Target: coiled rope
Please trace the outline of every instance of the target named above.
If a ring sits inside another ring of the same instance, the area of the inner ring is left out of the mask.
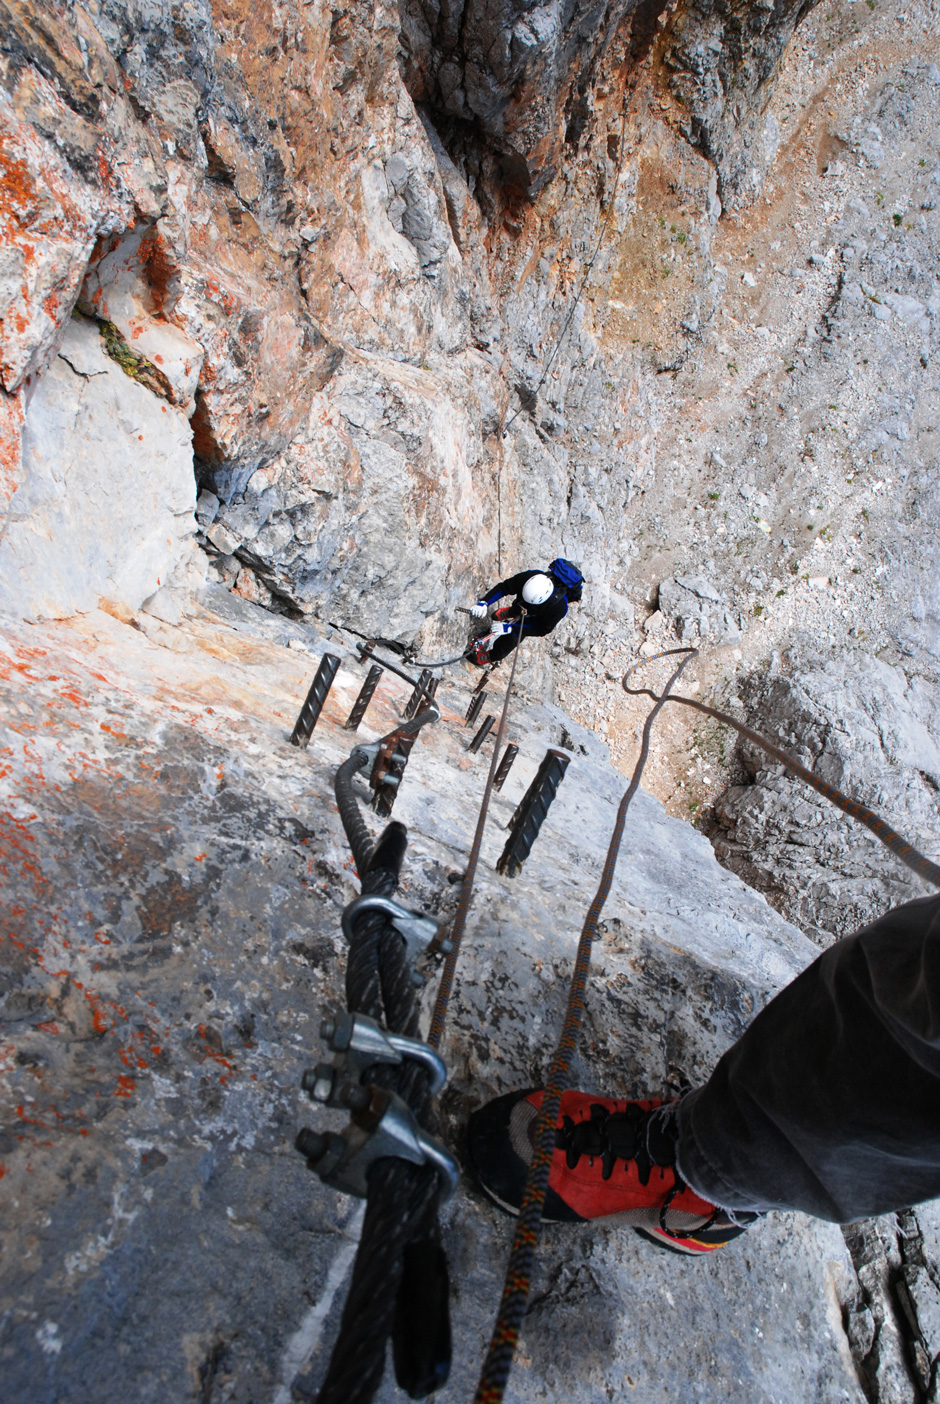
[[[562,1032],[548,1076],[534,1140],[534,1155],[529,1169],[500,1306],[473,1404],[498,1404],[502,1400],[525,1311],[531,1281],[554,1148],[555,1128],[562,1094],[568,1084],[570,1064],[575,1048],[582,1015],[592,944],[597,935],[597,925],[612,884],[629,805],[638,789],[648,756],[651,728],[671,689],[692,657],[685,657],[670,677],[663,695],[649,713],[644,726],[641,749],[628,789],[620,802],[599,886],[589,909],[580,936]]]
[[[767,738],[725,712],[690,698],[659,695],[648,689],[635,689],[627,686],[627,680],[642,664],[636,664],[626,673],[622,681],[623,690],[629,695],[650,697],[659,705],[667,701],[687,706],[732,727],[741,735],[781,762],[788,771],[802,780],[851,817],[868,828],[902,863],[927,881],[940,888],[940,867],[907,841],[878,815],[862,803],[847,796],[835,786],[825,781],[801,764],[795,757]],[[650,661],[684,652],[696,657],[698,650],[674,649],[657,655]]]

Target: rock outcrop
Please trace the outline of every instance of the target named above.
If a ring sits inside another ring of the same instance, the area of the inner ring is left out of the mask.
[[[871,808],[935,861],[940,853],[940,752],[934,739],[940,732],[934,687],[874,658],[823,658],[804,639],[773,673],[753,675],[740,689],[752,725],[793,752],[803,764]],[[745,740],[736,753],[749,783],[729,787],[716,802],[710,833],[720,861],[767,895],[774,906],[824,947],[892,907],[930,890],[864,829],[772,763],[764,752]],[[857,1294],[846,1315],[848,1340],[868,1396],[883,1404],[929,1396],[940,1351],[932,1333],[938,1304],[937,1207],[930,1203],[901,1214],[846,1227],[845,1236],[858,1276]]]
[[[804,0],[781,6],[770,0],[729,0],[716,6],[698,4],[679,8],[670,19],[666,33],[663,60],[669,75],[669,88],[689,116],[679,130],[716,167],[720,199],[727,208],[744,207],[762,189],[768,169],[773,165],[780,145],[780,131],[774,116],[766,111],[777,72],[796,28],[818,1]]]
[[[101,598],[119,601],[134,610],[176,578],[191,589],[205,575],[205,565],[194,561],[193,518],[195,503],[191,430],[184,413],[126,374],[108,355],[96,324],[72,320],[65,329],[57,358],[36,386],[23,427],[23,484],[12,499],[0,543],[0,608],[8,617],[59,618],[94,609]],[[191,564],[195,580],[184,579]]]
[[[881,815],[930,857],[940,851],[940,749],[933,738],[940,733],[934,689],[875,659],[808,659],[800,664],[797,656],[786,671],[756,675],[740,690],[753,726],[793,753],[802,764]],[[929,890],[867,831],[800,782],[789,777],[762,751],[745,740],[737,750],[750,783],[728,789],[716,805],[716,848],[723,862],[771,897],[780,910],[823,945],[854,930],[889,907]]]
[[[546,453],[539,436],[563,434],[566,413],[584,417],[604,380],[624,369],[599,362],[589,316],[573,295],[596,260],[591,247],[625,232],[636,178],[636,92],[659,74],[695,74],[687,137],[717,162],[726,186],[736,182],[747,135],[770,94],[785,43],[807,5],[789,2],[745,16],[742,6],[679,7],[668,19],[658,2],[556,9],[352,7],[340,15],[320,5],[226,4],[60,7],[6,0],[3,88],[6,159],[2,346],[8,493],[29,494],[18,446],[24,401],[57,353],[73,306],[108,322],[169,381],[169,396],[191,421],[197,479],[221,504],[203,539],[224,580],[278,608],[344,611],[404,640],[449,632],[439,613],[506,558],[556,545],[560,521],[603,592],[611,581],[603,508],[636,491],[629,452],[608,467],[612,493],[568,467],[569,449]],[[521,403],[527,419],[544,385],[546,408],[506,439],[501,432]],[[157,478],[161,464],[130,438],[120,444]],[[531,495],[545,499],[542,531],[522,506]]]

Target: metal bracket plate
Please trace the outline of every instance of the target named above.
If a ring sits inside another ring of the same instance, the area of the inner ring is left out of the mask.
[[[442,1145],[419,1127],[409,1107],[394,1093],[371,1086],[368,1106],[354,1113],[349,1124],[342,1133],[328,1133],[324,1136],[302,1131],[297,1139],[297,1149],[307,1157],[308,1166],[328,1185],[364,1199],[368,1192],[368,1174],[374,1162],[382,1158],[401,1158],[416,1164],[431,1164],[440,1177],[444,1201],[449,1200],[457,1189],[459,1173],[456,1161]]]

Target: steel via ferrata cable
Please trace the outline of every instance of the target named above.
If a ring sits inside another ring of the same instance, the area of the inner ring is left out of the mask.
[[[379,1387],[385,1370],[386,1343],[392,1331],[405,1250],[415,1240],[436,1236],[439,1182],[431,1167],[389,1157],[376,1162],[369,1175],[365,1217],[338,1333],[316,1404],[369,1404]],[[383,912],[365,913],[356,922],[347,960],[346,999],[348,1011],[368,1014],[393,1030],[417,1038],[419,1013],[402,939]],[[355,862],[362,893],[390,896],[397,888],[408,835],[403,824],[392,820],[374,844],[366,826],[351,782],[367,764],[376,747],[402,734],[414,735],[426,724],[440,718],[439,710],[433,706],[370,746],[357,745],[335,774],[334,790],[342,824]],[[426,1130],[437,1131],[426,1071],[412,1060],[403,1065],[370,1068],[370,1081],[401,1094]]]
[[[402,654],[399,661],[406,664],[410,667],[418,667],[435,669],[452,665],[461,661],[469,655],[469,646],[459,654],[447,659],[439,660],[428,660],[414,659]],[[369,642],[373,642],[372,637],[345,624],[341,624],[334,621],[327,621],[330,627],[338,631],[347,633]],[[397,665],[391,664],[375,655],[373,650],[369,655],[384,666],[393,668]],[[382,645],[391,651],[390,641],[380,639],[374,642]]]

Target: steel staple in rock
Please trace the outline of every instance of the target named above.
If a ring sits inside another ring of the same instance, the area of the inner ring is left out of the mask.
[[[494,789],[500,792],[518,753],[518,745],[510,742],[506,748],[500,761],[494,780]]]
[[[408,735],[402,727],[395,744],[395,748],[385,765],[384,777],[375,787],[372,803],[373,810],[381,817],[387,817],[391,812],[398,794],[401,781],[416,739],[416,735]]]
[[[474,694],[468,707],[465,718],[465,725],[469,726],[474,723],[481,710],[486,699],[486,694],[481,691]]]
[[[549,747],[532,782],[518,805],[510,823],[510,831],[496,867],[498,872],[511,878],[518,875],[538,835],[572,757],[562,751]]]
[[[344,726],[345,730],[355,732],[361,723],[383,672],[382,666],[372,665],[363,683]]]
[[[421,702],[425,695],[434,696],[427,691],[433,678],[430,670],[425,668],[421,672],[403,712],[405,720],[411,719],[415,714]]]
[[[306,749],[312,732],[317,722],[341,661],[339,657],[328,653],[324,653],[291,735],[290,743],[302,749]]]
[[[466,749],[472,755],[478,752],[489,733],[495,720],[495,716],[491,714],[485,717],[483,722]]]

